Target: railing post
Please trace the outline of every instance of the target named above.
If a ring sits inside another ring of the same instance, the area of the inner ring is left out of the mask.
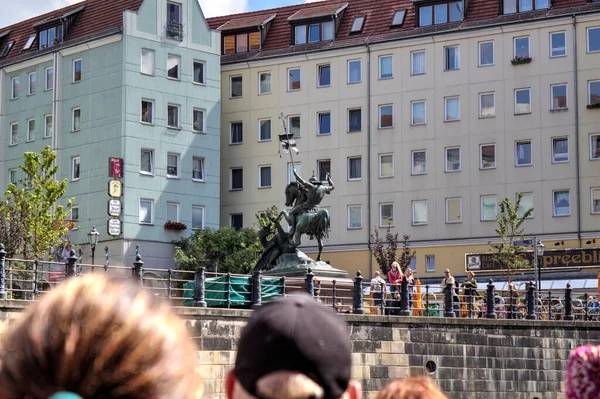
[[[66,266],[66,276],[67,278],[76,277],[77,271],[77,261],[78,259],[74,250],[72,249],[71,248],[70,255],[67,259]]]
[[[514,319],[515,317],[513,309],[514,303],[514,291],[509,289],[509,319]]]
[[[588,321],[590,320],[589,313],[589,308],[588,297],[587,293],[584,293],[585,302],[585,320]]]
[[[497,315],[495,311],[495,304],[494,300],[495,296],[495,286],[492,279],[489,279],[488,282],[486,296],[486,318],[492,319],[496,319]]]
[[[252,307],[258,307],[262,305],[262,276],[260,270],[255,270],[252,275]]]
[[[550,321],[552,318],[552,300],[551,291],[548,291],[548,320]]]
[[[403,278],[401,284],[401,305],[400,316],[411,316],[411,312],[409,308],[409,299],[408,284],[408,280],[407,278]]]
[[[472,287],[469,291],[467,306],[468,310],[468,318],[473,318],[473,297],[472,290],[473,290]]]
[[[231,309],[231,273],[227,273],[226,278],[226,302],[228,310],[230,307]]]
[[[144,263],[142,259],[141,255],[137,254],[133,263],[134,268],[133,271],[133,279],[141,285],[143,285],[143,267]]]
[[[380,286],[381,292],[381,300],[380,307],[381,315],[385,315],[385,308],[386,296],[387,292],[385,283],[381,283],[381,288]]]
[[[354,288],[353,297],[354,301],[353,306],[353,314],[364,314],[365,312],[363,306],[363,291],[362,287],[363,279],[361,272],[357,271],[354,283]]]
[[[526,319],[531,320],[535,320],[537,317],[535,313],[535,285],[534,283],[530,281],[527,285],[527,312]]]
[[[6,299],[7,294],[5,289],[6,267],[5,268],[6,260],[6,256],[7,254],[5,250],[4,244],[0,243],[0,299]]]
[[[39,267],[39,263],[38,259],[35,259],[33,265],[33,272],[34,276],[33,281],[33,288],[32,292],[34,301],[36,299],[39,293],[38,286],[38,278],[39,278],[38,274]]]
[[[333,280],[332,281],[332,306],[335,311],[337,311],[337,289],[336,285],[337,283],[335,279]]]
[[[570,321],[574,320],[574,317],[572,313],[572,289],[570,284],[566,284],[565,295],[565,313],[564,320]]]
[[[169,268],[168,271],[168,283],[167,296],[169,300],[171,299],[172,295],[172,269]]]
[[[449,284],[445,284],[447,285],[444,288],[444,296],[445,296],[444,300],[445,306],[444,313],[444,317],[456,317],[456,315],[453,308],[454,307],[453,300],[453,292],[454,286]]]
[[[309,294],[310,296],[314,296],[314,278],[315,276],[311,268],[308,268],[307,271],[305,279],[305,292]]]
[[[205,268],[201,267],[196,270],[194,277],[194,307],[207,307],[207,304],[205,300]]]
[[[426,316],[430,317],[431,315],[429,307],[430,303],[429,302],[429,285],[426,285],[425,288],[425,309],[424,316]]]
[[[109,270],[110,265],[109,264],[109,250],[108,246],[105,246],[105,262],[104,269],[105,275],[107,275]]]

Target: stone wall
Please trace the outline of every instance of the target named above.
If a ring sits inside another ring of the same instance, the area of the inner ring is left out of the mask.
[[[476,320],[433,318],[411,318],[343,315],[350,326],[353,354],[353,377],[361,381],[366,398],[371,397],[391,379],[427,374],[426,364],[434,378],[451,399],[554,399],[563,398],[563,374],[570,351],[577,346],[587,343],[600,343],[600,322],[551,322],[516,320]],[[198,369],[205,378],[206,398],[223,398],[223,378],[234,363],[238,337],[251,311],[178,308],[178,312],[189,326],[198,345]],[[17,316],[24,304],[17,302],[5,306],[0,300],[0,335],[11,319]]]

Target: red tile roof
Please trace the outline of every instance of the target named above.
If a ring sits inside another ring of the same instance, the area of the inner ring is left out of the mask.
[[[222,16],[208,19],[209,25],[213,30],[232,19],[248,18],[254,16],[276,14],[260,52],[240,53],[222,56],[222,63],[229,63],[322,49],[346,47],[423,35],[481,27],[492,24],[514,22],[525,20],[541,19],[557,15],[569,15],[573,13],[593,11],[600,12],[600,3],[590,3],[586,0],[553,0],[552,9],[508,15],[499,15],[501,0],[469,0],[464,21],[440,25],[417,27],[415,19],[415,8],[412,0],[346,0],[348,6],[345,10],[334,41],[297,45],[291,45],[291,24],[287,19],[300,12],[304,15],[318,15],[323,8],[332,9],[345,3],[335,0],[326,0],[321,2],[301,4],[228,16]],[[394,12],[401,9],[407,9],[404,24],[400,27],[390,27]],[[354,16],[365,15],[366,19],[361,33],[349,33]]]
[[[321,17],[332,16],[337,14],[348,6],[348,3],[337,3],[332,4],[328,4],[320,6],[308,8],[302,8],[297,11],[293,14],[286,20],[290,21],[299,21],[308,19]]]
[[[58,46],[38,51],[37,40],[29,50],[23,51],[24,46],[30,36],[36,33],[34,25],[57,18],[84,5],[71,31],[65,39],[62,46],[73,43],[82,42],[112,31],[119,31],[123,25],[123,11],[128,10],[137,11],[144,0],[86,0],[12,25],[0,28],[0,34],[9,31],[8,35],[3,41],[2,47],[12,41],[16,41],[7,57],[0,59],[0,66],[54,50]]]
[[[226,31],[257,27],[265,23],[274,18],[275,18],[276,14],[266,14],[262,15],[254,15],[246,17],[239,18],[235,18],[228,21],[222,25],[217,28],[221,31]]]

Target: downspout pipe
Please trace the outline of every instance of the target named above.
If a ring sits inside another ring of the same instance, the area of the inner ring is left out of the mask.
[[[373,268],[371,240],[372,218],[371,200],[372,195],[371,190],[371,51],[370,46],[367,42],[366,46],[367,54],[367,122],[367,231],[368,253],[369,277],[373,275]]]
[[[572,17],[574,52],[573,60],[574,74],[574,95],[575,117],[575,155],[576,177],[576,192],[577,214],[577,230],[578,248],[582,248],[581,225],[581,199],[580,166],[580,158],[579,115],[579,99],[578,76],[578,59],[577,36],[577,25],[576,16],[574,13]]]

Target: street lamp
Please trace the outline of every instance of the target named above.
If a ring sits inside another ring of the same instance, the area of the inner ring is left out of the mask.
[[[97,245],[100,233],[97,230],[95,226],[93,226],[92,230],[88,233],[88,237],[89,243],[91,246],[92,256],[91,254],[92,262],[92,266],[94,263],[94,258],[96,246]]]
[[[543,259],[541,263],[538,257],[543,257],[545,247],[541,240],[537,239],[536,239],[534,251],[535,261],[537,265],[537,274],[538,286],[537,288],[539,293],[541,293],[541,271],[543,264]]]

